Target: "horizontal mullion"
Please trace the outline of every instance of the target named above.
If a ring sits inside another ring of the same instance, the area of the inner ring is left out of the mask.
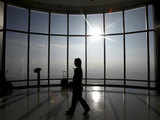
[[[6,29],[6,31],[16,32],[30,34],[43,35],[58,36],[62,36],[67,37],[65,36],[76,37],[90,37],[95,36],[90,34],[86,35],[80,35],[74,34],[76,35],[70,34],[71,35],[63,34],[51,34],[45,33],[33,32],[29,32],[20,30]],[[103,37],[107,36],[113,36],[117,35],[130,34],[138,33],[147,32],[156,31],[153,29],[148,29],[150,30],[135,31],[131,32],[119,33],[103,34],[98,35]],[[4,29],[1,29],[0,31],[4,31]]]

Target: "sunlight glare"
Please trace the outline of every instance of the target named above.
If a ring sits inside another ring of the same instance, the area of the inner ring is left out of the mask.
[[[100,92],[92,92],[92,100],[96,103],[100,101],[100,95],[101,97]]]
[[[90,32],[92,41],[94,41],[94,42],[104,37],[100,35],[102,34],[99,28],[97,27],[92,27],[92,29],[90,29]]]

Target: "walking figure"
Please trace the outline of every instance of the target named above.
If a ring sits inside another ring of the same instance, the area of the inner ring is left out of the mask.
[[[74,61],[74,63],[76,67],[74,70],[73,82],[72,95],[72,101],[71,106],[66,112],[67,115],[73,115],[76,108],[77,103],[80,102],[83,108],[84,108],[84,112],[83,115],[87,115],[90,110],[90,108],[86,102],[82,97],[82,93],[83,89],[82,84],[82,77],[83,75],[81,65],[81,60],[80,58],[76,58]]]

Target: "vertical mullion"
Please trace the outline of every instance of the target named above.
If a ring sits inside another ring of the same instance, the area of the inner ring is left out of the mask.
[[[49,17],[48,30],[48,35],[49,33],[48,38],[48,86],[50,86],[50,34],[51,34],[50,30],[51,26],[50,28],[51,24],[51,12],[49,12]]]
[[[87,85],[87,15],[85,13],[85,85]]]
[[[147,29],[147,75],[148,85],[148,89],[150,89],[150,54],[149,47],[150,49],[149,36],[149,26],[148,13],[148,5],[146,5],[146,23],[147,27],[146,25]]]
[[[2,74],[3,76],[1,77],[6,77],[5,72],[6,67],[5,69],[6,65],[5,67],[6,53],[6,31],[7,17],[7,3],[8,2],[4,1],[4,15],[3,22],[4,20],[3,25],[3,30],[4,28],[3,35],[3,39],[2,46],[3,44],[2,49],[3,49],[2,54]]]
[[[123,42],[124,56],[124,88],[126,85],[126,45],[125,32],[125,17],[124,10],[122,11],[123,13]]]
[[[67,81],[69,77],[69,14],[67,14]]]
[[[104,87],[106,84],[106,51],[105,40],[105,36],[104,37]],[[103,34],[105,35],[105,13],[103,13]]]
[[[30,20],[31,16],[31,11],[29,8],[28,13],[28,37],[27,35],[28,40],[27,53],[27,87],[29,87],[29,82],[30,76],[29,78],[30,66],[30,22],[31,18]]]

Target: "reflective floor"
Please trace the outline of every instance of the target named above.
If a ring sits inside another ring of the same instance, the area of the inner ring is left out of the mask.
[[[106,87],[108,88],[100,87],[90,87],[84,88],[83,96],[88,103],[91,108],[91,110],[87,116],[83,116],[83,110],[82,105],[78,104],[74,115],[71,117],[65,115],[65,111],[69,108],[71,101],[71,92],[68,90],[63,90],[59,87],[53,87],[49,88],[41,88],[39,93],[36,88],[32,89],[14,90],[12,95],[0,98],[0,120],[160,120],[160,96],[154,91],[143,90],[131,89],[125,89],[125,93],[123,88],[116,88]]]

